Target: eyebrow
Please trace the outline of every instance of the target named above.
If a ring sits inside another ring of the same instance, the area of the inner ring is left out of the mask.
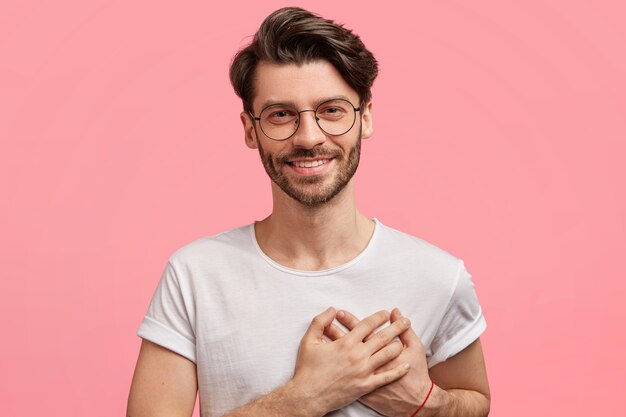
[[[274,100],[270,99],[263,102],[260,108],[261,111],[267,107],[271,105],[284,105],[293,107],[298,108],[293,100]],[[343,99],[348,101],[352,103],[351,99],[346,96],[342,95],[335,96],[325,97],[319,99],[314,103],[313,108],[315,108],[324,102],[337,99]]]

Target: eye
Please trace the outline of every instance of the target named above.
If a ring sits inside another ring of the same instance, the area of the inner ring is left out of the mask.
[[[317,109],[317,113],[319,116],[334,117],[332,118],[341,117],[347,115],[353,112],[353,108],[352,104],[348,101],[343,99],[334,99],[321,103]]]
[[[283,110],[279,111],[272,112],[269,116],[270,118],[275,119],[279,119],[284,118],[289,116],[290,112]]]
[[[318,109],[316,113],[318,117],[328,120],[335,120],[339,119],[343,117],[347,114],[347,109],[343,106],[330,103],[329,104],[325,104]]]
[[[324,112],[330,114],[332,114],[337,113],[342,111],[343,110],[337,107],[330,107],[325,109],[324,108]]]
[[[295,120],[297,117],[297,112],[293,109],[282,107],[270,107],[263,111],[262,119],[270,123],[275,124],[279,124],[288,123]]]

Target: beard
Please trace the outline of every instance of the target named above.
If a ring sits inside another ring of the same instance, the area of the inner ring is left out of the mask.
[[[345,188],[357,170],[360,161],[361,137],[360,133],[356,143],[349,151],[347,155],[340,149],[321,148],[305,149],[297,149],[288,153],[278,154],[274,156],[265,153],[260,142],[258,142],[259,153],[266,172],[270,178],[282,191],[295,200],[305,206],[312,208],[318,207],[329,202]],[[282,168],[292,158],[314,158],[319,156],[332,157],[337,164],[335,176],[330,184],[326,185],[324,176],[318,175],[297,178],[286,176]]]

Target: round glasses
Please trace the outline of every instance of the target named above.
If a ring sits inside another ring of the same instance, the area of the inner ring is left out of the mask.
[[[278,141],[286,140],[295,134],[300,124],[300,114],[306,112],[314,112],[316,123],[323,132],[331,136],[339,136],[344,134],[351,130],[355,123],[356,119],[356,114],[361,109],[354,107],[350,101],[343,99],[331,99],[321,103],[314,109],[307,109],[298,111],[294,106],[283,104],[273,104],[264,108],[258,116],[250,113],[254,120],[257,120],[263,133],[270,139]]]

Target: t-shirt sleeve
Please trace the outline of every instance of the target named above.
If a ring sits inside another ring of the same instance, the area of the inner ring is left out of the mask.
[[[462,260],[459,260],[459,267],[456,284],[439,327],[431,345],[432,355],[428,360],[429,368],[457,354],[478,338],[486,330],[486,325],[471,276],[467,271]]]
[[[193,300],[190,293],[181,284],[179,277],[171,259],[165,267],[146,314],[137,332],[138,336],[175,352],[196,363],[196,341],[193,323],[194,319]]]

